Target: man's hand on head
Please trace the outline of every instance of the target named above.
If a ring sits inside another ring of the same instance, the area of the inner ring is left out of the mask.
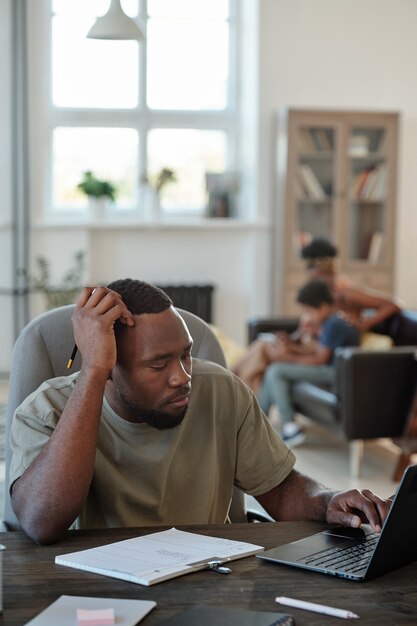
[[[392,498],[384,499],[380,498],[371,491],[367,489],[360,490],[353,489],[348,491],[337,493],[331,498],[328,504],[326,515],[326,521],[330,524],[358,528],[363,523],[367,523],[371,525],[374,531],[380,532],[387,515],[392,502]]]
[[[86,287],[80,293],[72,319],[75,341],[82,356],[83,364],[83,369],[89,367],[105,371],[109,375],[116,362],[117,356],[116,343],[114,331],[114,325],[117,321],[131,327],[135,324],[133,316],[126,306],[118,293],[102,286]]]

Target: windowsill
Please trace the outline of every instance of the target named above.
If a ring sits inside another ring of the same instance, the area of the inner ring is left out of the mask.
[[[265,221],[241,219],[237,218],[208,218],[204,217],[186,218],[163,218],[158,221],[142,220],[129,217],[116,217],[110,216],[104,220],[98,221],[86,219],[72,219],[64,217],[60,218],[49,218],[43,221],[39,221],[33,224],[32,228],[36,230],[68,228],[87,230],[122,230],[126,229],[131,230],[200,230],[246,230],[257,229],[262,230],[270,228],[270,224]]]

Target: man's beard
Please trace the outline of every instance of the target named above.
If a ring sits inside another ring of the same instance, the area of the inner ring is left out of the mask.
[[[119,387],[118,392],[121,399],[128,408],[130,413],[138,423],[145,423],[154,428],[160,430],[171,429],[180,425],[184,418],[188,408],[186,405],[179,414],[174,415],[155,409],[147,409],[137,404],[131,402],[123,390]]]
[[[176,427],[181,424],[189,407],[184,407],[183,411],[179,414],[174,416],[165,412],[156,410],[134,409],[134,407],[130,407],[135,413],[137,420],[142,423],[145,423],[154,428],[160,430],[171,429]]]

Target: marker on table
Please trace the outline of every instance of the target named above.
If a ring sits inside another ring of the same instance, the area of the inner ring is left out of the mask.
[[[324,605],[299,600],[286,597],[276,597],[275,600],[277,603],[295,608],[298,608],[315,612],[327,615],[348,619],[355,618],[359,618],[359,616],[351,611],[340,609],[335,608]]]

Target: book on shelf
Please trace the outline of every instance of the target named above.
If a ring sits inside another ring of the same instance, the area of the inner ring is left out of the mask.
[[[299,144],[301,152],[308,153],[313,153],[317,150],[311,134],[310,129],[301,128],[298,135],[299,139]]]
[[[374,184],[371,191],[372,199],[377,201],[381,201],[385,199],[387,189],[388,169],[386,163],[379,164],[376,169],[376,174]]]
[[[318,142],[319,150],[328,152],[332,151],[332,145],[330,141],[329,136],[326,130],[322,128],[323,129],[315,129],[315,134],[317,142]]]
[[[320,152],[324,150],[321,137],[320,134],[320,130],[318,129],[314,128],[310,130],[310,132],[312,139],[316,152]]]
[[[264,549],[262,546],[226,539],[186,532],[171,528],[171,529],[72,553],[56,556],[55,563],[69,567],[112,577],[147,586],[152,585],[179,576],[204,569],[219,570],[222,563],[256,554]]]
[[[363,201],[383,201],[386,195],[386,187],[388,170],[385,162],[377,165],[366,168],[357,173],[353,178],[351,184],[351,191],[352,195],[356,200]]]
[[[333,147],[327,130],[323,128],[302,128],[299,132],[299,143],[301,151],[305,153],[319,153],[332,151]]]
[[[384,233],[379,231],[375,231],[371,236],[369,245],[368,258],[369,263],[373,264],[377,264],[383,260],[384,249],[385,237]]]
[[[386,164],[378,164],[372,171],[369,176],[366,184],[362,194],[363,199],[373,201],[377,201],[385,199],[386,191],[387,169]]]
[[[372,168],[368,168],[361,171],[357,176],[356,181],[355,196],[357,199],[361,199],[368,180],[372,172]]]
[[[306,193],[307,197],[316,200],[326,200],[326,195],[321,185],[319,180],[315,174],[311,166],[307,164],[299,164],[299,170],[301,182]]]
[[[381,135],[375,151],[380,154],[383,155],[385,154],[387,145],[387,133],[385,130],[381,132]]]

